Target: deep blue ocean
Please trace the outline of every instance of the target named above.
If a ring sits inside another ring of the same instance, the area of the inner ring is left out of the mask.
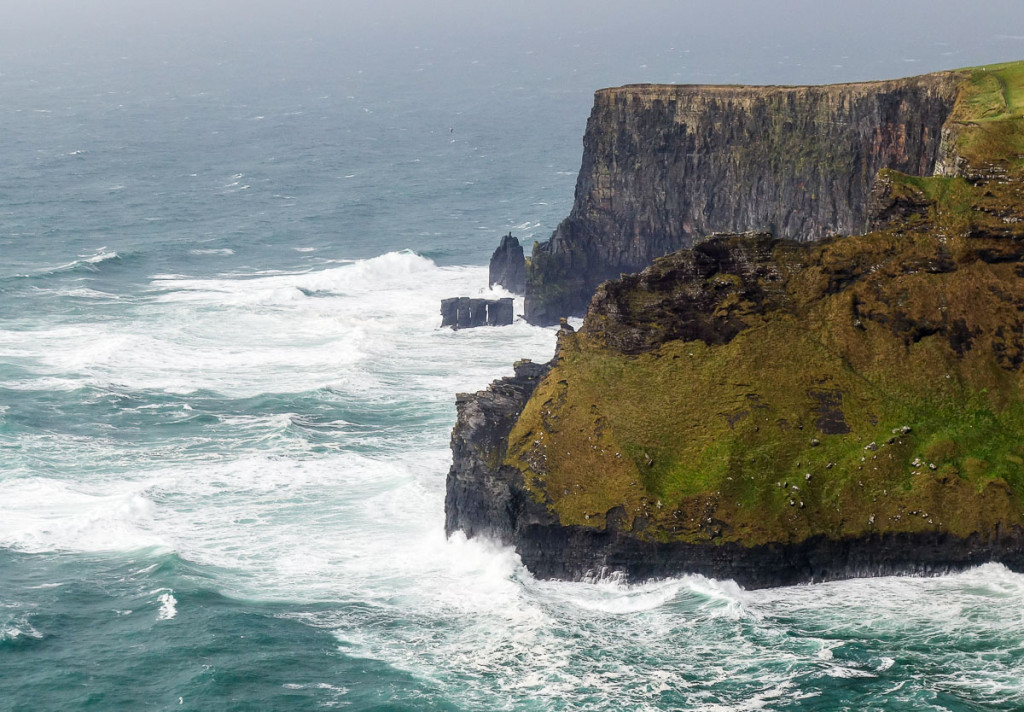
[[[674,15],[669,22],[541,16],[512,28],[382,31],[332,33],[293,25],[259,34],[133,35],[115,27],[101,43],[71,27],[0,51],[0,710],[695,710],[1024,711],[1024,577],[995,564],[947,577],[875,579],[749,592],[730,582],[688,577],[636,585],[537,581],[507,549],[443,534],[443,499],[456,392],[481,389],[523,357],[547,360],[555,331],[525,325],[455,332],[439,329],[441,298],[489,294],[485,262],[509,230],[527,244],[546,238],[570,209],[593,90],[627,82],[824,82],[888,77],[1024,56],[1021,27],[971,29],[953,19],[882,32],[870,46],[840,22],[824,35],[789,44],[750,21],[730,33]]]

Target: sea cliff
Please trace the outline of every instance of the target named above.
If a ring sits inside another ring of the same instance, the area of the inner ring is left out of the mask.
[[[831,212],[810,201],[794,212],[779,207],[773,231],[704,235],[676,231],[693,246],[657,259],[640,273],[613,279],[598,287],[579,332],[563,327],[550,365],[518,364],[515,376],[476,394],[460,395],[446,505],[446,530],[488,536],[516,547],[528,568],[541,577],[573,578],[614,570],[636,578],[698,572],[759,587],[871,574],[942,572],[993,560],[1024,571],[1024,121],[1024,65],[1012,64],[880,84],[823,88],[816,94],[863,117],[905,88],[900,110],[945,117],[911,132],[896,121],[897,143],[869,142],[876,157],[829,163],[826,144],[810,145],[806,162],[798,160],[800,143],[778,158],[788,178],[750,178],[767,195],[801,198],[794,171],[832,190]],[[583,247],[622,245],[622,212],[606,208],[628,202],[630,226],[643,215],[665,215],[634,189],[626,154],[619,149],[601,188],[591,178],[602,173],[585,160],[577,208],[605,191],[604,206],[580,211],[586,225],[608,224]],[[647,103],[626,89],[621,118],[627,124],[630,104],[651,134],[650,107],[661,104],[663,131],[682,131],[667,99],[677,88],[643,87]],[[719,96],[736,90],[686,88],[688,106],[720,106],[698,112],[714,136],[726,135],[733,108]],[[754,215],[760,199],[713,193],[732,215]],[[811,103],[810,116],[791,112],[795,127],[816,124],[824,114]],[[730,149],[764,157],[778,149],[769,146],[736,144]],[[795,102],[816,92],[764,89]],[[666,153],[663,165],[679,165],[680,157]],[[759,144],[751,122],[745,141]],[[678,199],[676,206],[692,206],[693,196]]]
[[[899,80],[825,86],[789,87],[635,85],[597,91],[585,134],[583,159],[571,212],[547,241],[534,246],[527,279],[526,318],[536,324],[556,324],[561,316],[582,316],[599,282],[645,268],[655,258],[689,245],[712,232],[770,231],[778,237],[806,241],[836,234],[858,234],[867,228],[867,203],[877,172],[885,167],[918,177],[951,170],[956,164],[954,140],[947,126],[966,72],[947,72]]]

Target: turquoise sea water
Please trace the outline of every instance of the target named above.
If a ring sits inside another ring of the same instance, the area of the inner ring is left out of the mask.
[[[0,83],[3,159],[0,163],[0,710],[734,710],[1024,710],[1024,578],[996,565],[937,579],[877,579],[751,592],[694,576],[642,584],[537,582],[508,550],[443,534],[443,499],[456,392],[482,388],[520,357],[549,358],[555,332],[526,325],[457,332],[439,330],[439,301],[448,296],[486,294],[486,260],[502,233],[543,240],[569,210],[591,92],[601,85],[643,80],[732,81],[743,61],[714,53],[715,38],[694,41],[703,58],[689,60],[687,47],[636,42],[636,54],[568,33],[552,44],[402,45],[400,50],[278,48],[273,61],[245,46],[209,58],[120,49],[83,60],[4,55]],[[808,80],[793,57],[778,53],[780,70],[754,61],[749,80]],[[945,52],[937,49],[922,68],[938,69]]]

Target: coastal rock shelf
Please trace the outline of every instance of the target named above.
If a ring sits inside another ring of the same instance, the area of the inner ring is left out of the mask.
[[[604,99],[623,127],[641,121],[647,135],[671,134],[690,147],[709,146],[732,124],[728,147],[707,154],[774,156],[760,175],[740,160],[714,194],[731,215],[754,215],[761,199],[794,199],[794,211],[775,206],[785,218],[749,233],[704,235],[687,232],[712,225],[682,217],[677,207],[707,198],[683,173],[664,172],[685,159],[675,150],[660,153],[662,198],[633,190],[638,171],[653,158],[629,130],[600,170],[586,157],[576,199],[590,225],[584,250],[599,247],[622,265],[653,258],[647,269],[600,284],[578,333],[563,325],[550,364],[524,364],[485,391],[460,395],[446,499],[446,529],[509,543],[537,576],[573,579],[615,571],[637,579],[697,572],[757,587],[867,575],[942,573],[994,560],[1024,572],[1024,119],[1024,64],[1010,64],[894,82],[794,90],[627,88]],[[693,246],[656,258],[635,228],[647,215],[674,223],[661,246],[683,239]],[[864,151],[853,164],[836,156],[852,150],[820,122],[843,115],[858,125]],[[792,144],[783,160],[773,122],[779,114],[761,106],[770,97],[792,125]],[[829,209],[799,197],[811,178],[818,201],[830,185]],[[634,240],[624,247],[619,218],[628,213]],[[763,142],[753,135],[758,121],[769,131]],[[667,192],[684,195],[665,212]],[[598,141],[592,116],[588,144]],[[810,134],[829,141],[807,145]],[[689,133],[704,124],[709,135]]]

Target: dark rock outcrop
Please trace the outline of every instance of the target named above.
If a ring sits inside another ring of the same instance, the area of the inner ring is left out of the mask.
[[[1024,527],[963,538],[942,532],[884,534],[837,540],[819,536],[796,544],[779,544],[748,547],[732,543],[713,546],[673,542],[644,541],[617,531],[560,526],[542,507],[518,502],[513,495],[509,500],[515,503],[512,538],[525,565],[539,578],[577,580],[616,573],[636,582],[686,572],[721,579],[730,579],[749,589],[831,581],[860,577],[896,575],[935,575],[953,572],[997,560],[1016,572],[1024,572]]]
[[[662,343],[674,340],[699,340],[709,345],[726,343],[747,326],[745,322],[753,313],[778,308],[785,299],[781,266],[774,258],[782,258],[785,247],[768,233],[751,233],[744,235],[715,235],[686,251],[658,259],[645,271],[603,283],[593,298],[589,311],[592,315],[589,326],[592,334],[599,334],[605,344],[624,353],[639,353],[651,351]],[[668,284],[689,284],[687,289],[667,289]]]
[[[450,327],[455,330],[482,326],[500,326],[513,324],[514,316],[514,301],[511,297],[494,300],[463,297],[443,299],[441,305],[442,327]]]
[[[899,176],[887,170],[882,170],[877,178],[869,196],[868,205],[869,228],[874,229],[882,229],[892,226],[907,226],[924,218],[934,201],[929,199],[920,189],[900,182]]]
[[[526,269],[524,251],[517,238],[510,233],[503,237],[498,247],[492,255],[489,266],[489,288],[499,285],[513,294],[521,295],[525,293],[526,277]]]
[[[963,72],[949,72],[900,80],[828,86],[793,87],[685,86],[636,85],[598,91],[584,138],[584,152],[572,210],[547,241],[536,245],[526,277],[526,319],[538,325],[557,324],[559,316],[582,316],[598,283],[645,268],[654,258],[690,245],[697,239],[714,232],[768,231],[781,238],[807,241],[830,235],[864,232],[868,225],[868,199],[875,177],[883,167],[922,177],[957,163],[943,129],[953,109]]]
[[[445,506],[446,516],[446,535],[462,529],[468,537],[486,536],[511,545],[523,511],[534,507],[525,495],[519,470],[501,464],[506,452],[508,435],[538,383],[550,369],[550,365],[522,361],[514,365],[515,376],[496,381],[486,390],[471,394],[458,394],[456,400],[458,419],[451,440],[454,461],[447,478]]]

